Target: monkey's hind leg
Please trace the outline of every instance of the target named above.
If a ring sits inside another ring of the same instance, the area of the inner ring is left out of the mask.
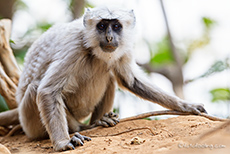
[[[28,137],[32,139],[39,139],[46,138],[48,137],[48,133],[46,132],[45,128],[42,123],[40,117],[38,109],[36,102],[37,85],[36,85],[32,83],[29,85],[28,85],[27,89],[21,102],[20,101],[18,112],[19,110],[19,117],[20,123],[23,129],[23,130]]]

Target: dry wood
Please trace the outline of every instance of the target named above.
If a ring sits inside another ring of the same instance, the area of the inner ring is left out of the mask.
[[[15,98],[15,94],[17,86],[21,71],[20,70],[18,66],[16,61],[9,43],[10,38],[11,26],[11,20],[7,19],[4,19],[0,20],[0,93],[4,98],[9,108],[12,109],[17,107],[17,104]]]
[[[183,112],[171,110],[163,110],[161,111],[156,111],[140,114],[139,115],[126,118],[120,120],[120,122],[128,121],[133,120],[141,119],[146,118],[151,116],[166,115],[193,115],[190,113]],[[228,119],[223,119],[215,117],[212,116],[204,113],[202,113],[199,115],[196,116],[202,116],[211,120],[216,121],[225,121]]]
[[[120,122],[124,122],[129,121],[141,119],[153,116],[166,115],[192,115],[191,113],[179,112],[180,111],[168,110],[163,110],[161,111],[156,111],[140,114],[139,115],[126,118],[120,119]],[[203,113],[202,113],[199,115],[196,116],[202,116],[211,120],[216,121],[226,121],[229,119],[223,119],[211,116],[207,114]],[[102,127],[97,127],[94,123],[92,126],[91,124],[91,129],[87,130],[81,131],[81,133],[87,134],[91,131],[96,130],[101,128]],[[125,131],[114,134],[109,134],[105,136],[114,136],[129,132],[135,130],[136,130],[135,128],[131,130],[125,130]],[[96,136],[90,136],[93,137],[100,137],[95,135]],[[153,133],[151,129],[150,129],[152,133]],[[138,129],[140,128],[136,128]]]

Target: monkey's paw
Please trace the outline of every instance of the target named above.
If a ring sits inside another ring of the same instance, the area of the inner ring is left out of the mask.
[[[114,126],[118,123],[119,123],[118,116],[118,114],[111,112],[107,113],[99,120],[96,120],[96,124],[97,126],[101,126],[105,127]]]
[[[207,113],[207,112],[204,107],[203,104],[187,104],[187,103],[183,105],[182,110],[183,112],[187,112],[199,115],[201,113]]]
[[[91,141],[91,138],[82,135],[77,132],[76,132],[72,138],[71,137],[70,141],[60,143],[60,141],[58,145],[54,146],[54,150],[57,151],[63,151],[70,150],[74,150],[76,146],[83,146],[85,140],[90,141]]]

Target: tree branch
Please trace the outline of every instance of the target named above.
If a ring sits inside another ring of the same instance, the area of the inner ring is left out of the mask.
[[[20,70],[18,66],[14,56],[11,48],[9,42],[11,27],[11,21],[8,19],[4,19],[0,20],[0,93],[4,98],[9,108],[12,109],[17,107],[17,104],[15,98],[15,94],[17,86],[21,71]]]

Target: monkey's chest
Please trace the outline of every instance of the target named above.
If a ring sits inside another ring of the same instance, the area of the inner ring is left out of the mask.
[[[100,101],[103,97],[105,93],[107,87],[108,79],[109,81],[109,76],[108,74],[104,74],[102,75],[98,75],[84,81],[78,84],[77,90],[66,98],[67,99],[66,104],[70,113],[72,113],[75,118],[75,119],[80,120],[86,117],[91,113],[92,113],[95,108],[95,107]]]

